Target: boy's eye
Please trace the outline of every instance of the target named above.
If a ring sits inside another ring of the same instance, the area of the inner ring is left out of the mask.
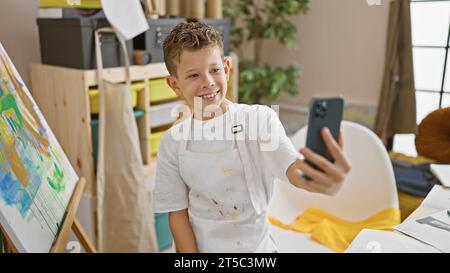
[[[218,73],[220,70],[220,68],[215,68],[211,71],[214,73]]]
[[[198,77],[198,74],[192,74],[187,77],[189,78],[194,78]]]

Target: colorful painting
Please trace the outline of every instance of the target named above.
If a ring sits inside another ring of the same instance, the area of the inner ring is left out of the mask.
[[[78,178],[38,108],[32,97],[1,44],[0,45],[0,223],[20,252],[48,252],[59,230],[65,211]]]

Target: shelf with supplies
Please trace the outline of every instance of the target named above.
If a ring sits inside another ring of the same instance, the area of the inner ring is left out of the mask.
[[[31,91],[34,98],[67,155],[78,175],[86,178],[86,184],[85,193],[95,197],[95,162],[94,155],[96,116],[98,112],[97,89],[97,70],[85,70],[42,64],[30,64],[32,86]],[[160,138],[165,130],[169,129],[174,120],[170,115],[172,107],[181,102],[167,85],[164,79],[168,74],[164,63],[153,63],[140,66],[135,65],[130,67],[132,86],[132,99],[139,132],[141,151],[144,164],[150,173],[154,172],[155,162],[154,158]],[[227,98],[232,101],[237,101],[238,91],[238,59],[235,53],[229,53],[232,65]],[[104,68],[104,79],[116,83],[125,82],[125,72],[124,67]]]

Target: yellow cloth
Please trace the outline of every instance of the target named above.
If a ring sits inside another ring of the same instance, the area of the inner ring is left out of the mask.
[[[399,206],[401,213],[401,221],[403,221],[413,212],[418,208],[423,201],[425,197],[418,197],[404,192],[400,190],[398,190],[398,194]]]
[[[421,156],[414,157],[405,155],[404,154],[391,151],[389,153],[390,158],[393,159],[400,160],[408,162],[415,164],[421,164],[430,163],[434,163],[435,161],[431,159]]]
[[[392,230],[392,227],[400,223],[400,211],[396,208],[388,208],[362,221],[356,222],[348,221],[335,216],[327,212],[317,208],[308,208],[302,215],[298,216],[293,224],[284,224],[273,216],[269,216],[270,223],[281,228],[299,232],[310,233],[313,240],[338,252],[342,252],[345,251],[352,241],[361,230],[365,228],[383,230]]]

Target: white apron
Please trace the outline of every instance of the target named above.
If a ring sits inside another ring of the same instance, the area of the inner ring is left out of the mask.
[[[226,123],[231,122],[235,125],[233,149],[222,152],[206,153],[199,153],[188,151],[186,137],[181,142],[179,153],[179,163],[181,176],[190,189],[189,194],[189,217],[196,238],[197,246],[200,252],[277,252],[276,248],[269,234],[269,224],[267,216],[268,199],[260,181],[258,182],[255,168],[251,161],[244,139],[238,135],[246,133],[240,121],[244,116],[236,111],[234,105],[229,102],[229,110],[231,115],[224,114],[227,118]],[[187,136],[189,136],[192,123],[192,118],[184,121],[189,123]]]

